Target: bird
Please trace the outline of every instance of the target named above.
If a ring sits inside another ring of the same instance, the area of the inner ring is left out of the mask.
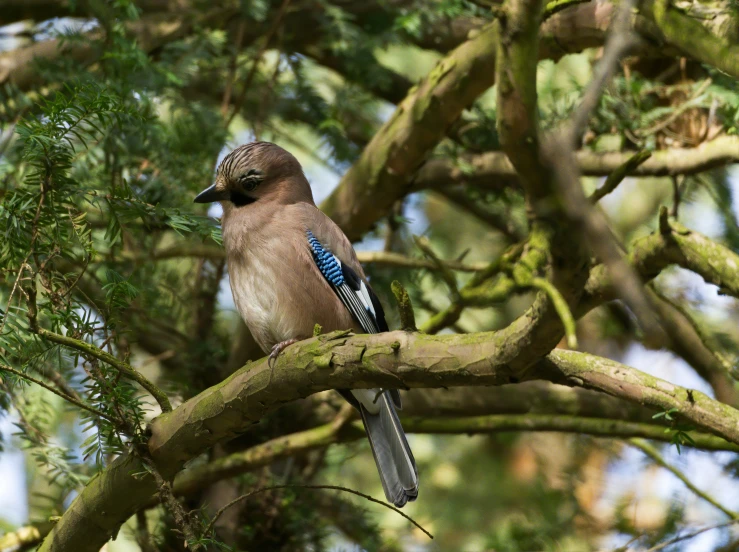
[[[271,362],[289,345],[312,336],[317,323],[325,332],[350,329],[356,333],[379,333],[389,330],[382,306],[370,285],[350,241],[334,221],[316,207],[310,185],[298,160],[288,151],[270,142],[256,141],[239,146],[225,156],[217,168],[214,183],[195,197],[197,203],[220,202],[223,208],[221,223],[231,289],[237,309],[261,349],[268,354]],[[418,473],[416,463],[396,411],[401,408],[400,393],[392,389],[339,389],[339,393],[360,412],[386,498],[398,508],[418,497]]]

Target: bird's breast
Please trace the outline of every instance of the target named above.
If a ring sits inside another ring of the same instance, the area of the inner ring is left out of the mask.
[[[230,282],[235,305],[260,347],[266,352],[279,342],[292,339],[300,340],[311,337],[315,324],[320,324],[324,332],[342,329],[359,329],[349,312],[343,305],[317,268],[312,256],[305,231],[298,224],[269,231],[232,233],[224,231],[224,243],[227,251]]]
[[[275,343],[292,338],[286,336],[291,332],[286,323],[285,317],[280,314],[278,295],[280,286],[278,269],[269,257],[257,250],[252,252],[248,255],[230,257],[228,266],[231,289],[236,307],[257,342],[264,351],[268,351]]]

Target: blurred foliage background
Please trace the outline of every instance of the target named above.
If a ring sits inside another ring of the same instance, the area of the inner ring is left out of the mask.
[[[248,360],[261,357],[235,311],[220,250],[219,211],[192,204],[193,195],[210,184],[218,160],[234,146],[257,139],[276,142],[299,157],[320,205],[408,92],[461,40],[456,24],[475,29],[494,19],[496,3],[460,0],[359,2],[346,0],[213,2],[148,0],[4,1],[0,10],[0,146],[0,361],[104,412],[124,412],[129,427],[141,427],[160,412],[156,402],[106,364],[29,333],[26,304],[30,273],[37,283],[39,317],[46,328],[87,341],[132,364],[167,393],[174,406],[218,382]],[[671,473],[625,441],[554,433],[510,432],[485,435],[411,435],[411,444],[419,464],[421,495],[405,511],[435,535],[433,542],[394,513],[350,495],[298,489],[261,493],[231,509],[217,527],[218,546],[240,550],[582,551],[649,548],[689,528],[726,521],[726,515],[691,492]],[[457,170],[456,180],[407,194],[356,246],[360,252],[396,253],[407,259],[429,259],[413,238],[422,235],[437,257],[479,267],[496,258],[529,232],[523,194],[509,175],[477,177],[470,157],[499,149],[494,88],[469,105],[452,133],[427,156],[427,164],[441,161]],[[0,527],[12,537],[19,527],[34,524],[43,534],[51,516],[60,516],[82,486],[132,441],[122,427],[75,408],[51,392],[6,371],[1,380]],[[739,121],[739,88],[735,79],[691,59],[662,51],[626,59],[597,107],[581,147],[592,153],[682,150],[735,135]],[[739,252],[736,193],[739,173],[727,160],[698,173],[628,179],[599,204],[624,245],[657,229],[659,207],[666,204],[683,224]],[[183,503],[205,520],[235,495],[267,484],[327,482],[382,496],[367,442],[363,439],[307,452],[209,486],[186,497]],[[719,393],[679,350],[652,349],[621,302],[600,306],[577,322],[581,348],[715,396]],[[737,352],[737,304],[687,271],[669,267],[655,281],[652,288],[685,311],[712,343],[714,352],[733,369]],[[538,75],[541,127],[551,129],[572,115],[603,48],[589,43],[575,52],[540,61]],[[369,261],[365,266],[393,327],[399,326],[389,283],[398,279],[410,291],[419,327],[451,304],[450,284],[442,272]],[[341,403],[329,392],[285,406],[243,435],[214,449],[200,463],[331,420]],[[735,453],[708,453],[664,443],[660,454],[727,509],[738,509]],[[106,550],[184,550],[170,513],[160,505],[129,521]],[[476,332],[504,328],[530,305],[534,294],[524,292],[494,305],[466,309],[443,332]],[[667,550],[737,550],[736,531],[726,526]],[[737,3],[698,3],[736,24]],[[586,176],[582,183],[589,194],[603,182],[602,176]],[[458,271],[453,280],[461,288],[475,272]],[[732,377],[721,399],[737,394]]]

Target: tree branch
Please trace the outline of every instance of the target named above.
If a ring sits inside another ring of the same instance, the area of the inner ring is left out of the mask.
[[[665,40],[676,47],[686,55],[701,62],[713,66],[734,77],[739,78],[739,44],[731,43],[724,38],[714,34],[692,17],[672,6],[669,0],[653,0],[651,7],[651,12],[647,9],[645,14],[653,20]]]
[[[633,438],[628,440],[630,445],[640,450],[657,464],[669,471],[684,483],[687,488],[697,496],[721,511],[730,518],[735,519],[739,518],[739,514],[725,507],[715,499],[695,486],[686,475],[676,468],[665,461],[665,460],[654,447],[641,439]]]
[[[223,382],[205,391],[173,411],[158,417],[151,425],[150,453],[163,477],[170,478],[187,462],[214,444],[237,435],[281,404],[322,390],[338,388],[385,387],[391,388],[484,385],[499,385],[510,380],[543,378],[586,386],[651,407],[666,410],[675,408],[681,418],[739,445],[739,412],[696,391],[686,389],[608,360],[580,353],[555,350],[544,361],[533,364],[537,353],[525,335],[510,333],[519,330],[515,324],[505,330],[479,334],[434,336],[403,332],[350,336],[345,332],[335,332],[295,344],[280,356],[272,372],[265,359],[248,365]],[[41,551],[57,546],[83,552],[96,551],[124,521],[149,500],[156,488],[150,476],[131,477],[132,473],[142,473],[140,461],[131,455],[122,455],[82,491],[44,542]]]
[[[11,373],[22,379],[37,385],[47,390],[74,405],[94,415],[107,420],[116,426],[120,425],[119,422],[98,409],[86,404],[80,400],[51,386],[40,380],[4,364],[0,364],[0,371]]]
[[[518,186],[518,179],[514,168],[505,153],[496,151],[473,155],[461,156],[464,166],[472,167],[472,171],[462,171],[460,164],[441,158],[430,160],[419,170],[414,179],[414,190],[427,189],[438,189],[459,184],[467,184],[482,188],[497,189]],[[650,152],[651,156],[624,176],[644,177],[655,176],[691,175],[734,163],[739,163],[739,136],[722,136],[709,142],[705,142],[694,148],[672,148]],[[597,152],[589,150],[580,150],[574,154],[581,174],[585,176],[609,176],[625,166],[634,154],[630,152]]]
[[[89,355],[112,366],[128,378],[136,382],[153,396],[159,405],[163,412],[170,412],[172,408],[167,395],[133,367],[95,346],[80,340],[52,332],[43,328],[38,328],[36,332],[39,336],[53,342],[76,350]]]
[[[398,106],[394,114],[376,133],[359,158],[344,176],[338,186],[321,207],[342,229],[352,241],[357,239],[388,211],[394,202],[408,192],[408,179],[419,166],[425,156],[446,133],[450,126],[471,103],[494,82],[494,67],[497,33],[494,25],[487,25],[473,38],[461,45],[438,63],[436,67]]]

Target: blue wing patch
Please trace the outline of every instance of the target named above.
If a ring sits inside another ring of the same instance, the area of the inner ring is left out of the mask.
[[[341,268],[341,262],[315,238],[311,231],[307,231],[308,241],[312,251],[314,259],[320,271],[327,280],[334,286],[341,286],[344,282],[344,277]]]
[[[319,270],[337,294],[339,298],[355,319],[367,333],[377,333],[388,330],[383,311],[378,299],[372,290],[349,266],[343,265],[339,259],[315,237],[311,231],[307,231],[306,235],[316,264]]]

